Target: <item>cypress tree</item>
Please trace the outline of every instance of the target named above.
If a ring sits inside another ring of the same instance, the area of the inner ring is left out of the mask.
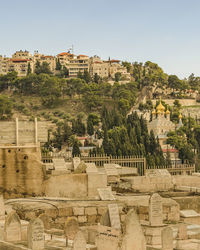
[[[31,67],[29,62],[28,64],[27,72],[27,76],[28,75],[32,73]]]
[[[87,124],[87,132],[91,137],[94,133],[94,129],[93,124],[91,121],[88,121]]]
[[[73,147],[72,152],[72,156],[75,157],[76,156],[80,156],[81,155],[78,143],[78,141],[75,141]]]

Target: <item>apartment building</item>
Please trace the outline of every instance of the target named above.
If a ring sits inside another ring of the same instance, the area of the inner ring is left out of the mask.
[[[12,56],[13,59],[32,59],[32,55],[26,50],[25,51],[19,50],[21,51],[16,51]]]
[[[74,55],[70,53],[66,52],[63,52],[57,55],[57,59],[59,59],[59,60],[61,64],[61,65],[66,67],[66,66],[69,62],[70,60],[74,59]]]
[[[10,58],[2,58],[0,61],[0,74],[4,74],[3,75],[13,71],[16,71],[18,74],[18,76],[22,77],[27,75],[28,67],[29,63],[32,70],[33,66],[33,61],[30,59]]]
[[[69,71],[69,77],[77,77],[78,73],[81,72],[83,74],[85,70],[89,71],[89,57],[85,55],[80,55],[75,58],[69,61],[68,65],[67,66],[67,67]]]
[[[7,71],[8,67],[8,62],[9,58],[1,56],[0,57],[0,74],[7,74],[8,70]]]
[[[28,75],[27,74],[28,69],[28,65],[29,63],[32,70],[33,66],[33,63],[31,59],[17,59],[19,58],[13,59],[13,58],[9,60],[7,64],[8,68],[8,72],[16,71],[20,77]]]
[[[56,58],[55,56],[40,54],[37,52],[35,52],[33,58],[34,65],[33,70],[35,69],[35,65],[37,61],[39,61],[41,65],[44,62],[48,63],[51,71],[53,73],[55,72],[56,64]]]
[[[66,52],[64,52],[57,55],[57,60],[58,58],[62,66],[65,66],[69,71],[69,77],[77,77],[77,76],[79,72],[84,73],[84,70],[88,70],[89,72],[89,57],[85,55],[80,55],[76,56],[73,54]]]
[[[90,75],[93,76],[96,74],[98,74],[101,78],[108,77],[109,77],[109,64],[105,64],[101,59],[100,57],[96,56],[90,58],[90,61],[89,66],[90,64],[89,71]]]
[[[32,56],[29,52],[25,50],[26,51],[19,50],[21,51],[16,51],[12,56],[12,58],[4,57],[1,56],[0,59],[0,74],[6,74],[13,71],[16,71],[20,77],[25,76],[27,75],[28,67],[29,63],[31,68],[33,71],[33,63]]]
[[[109,77],[114,78],[116,73],[121,73],[121,76],[125,79],[130,80],[131,76],[130,77],[130,73],[128,73],[126,68],[120,64],[120,60],[114,60],[103,61],[100,57],[96,56],[90,58],[90,67],[89,71],[92,76],[93,76],[96,74],[103,78],[105,77]]]

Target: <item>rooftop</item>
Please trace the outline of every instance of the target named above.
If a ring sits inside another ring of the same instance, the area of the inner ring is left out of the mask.
[[[67,52],[63,52],[57,55],[58,56],[70,55],[74,55],[72,54]]]

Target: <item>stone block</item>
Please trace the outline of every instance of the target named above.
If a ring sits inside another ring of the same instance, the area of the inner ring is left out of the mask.
[[[108,209],[107,207],[98,207],[98,214],[101,215],[105,214]]]
[[[85,215],[96,215],[97,213],[97,209],[94,207],[88,207],[86,208],[85,209]]]
[[[149,212],[149,208],[146,206],[141,206],[137,209],[139,209],[139,214],[145,214]]]
[[[160,245],[161,243],[161,237],[159,236],[153,236],[151,239],[151,244],[154,245]]]
[[[161,243],[161,236],[145,236],[146,242],[146,244],[151,245],[160,245]]]
[[[197,188],[195,187],[191,187],[191,192],[196,192],[197,190]]]
[[[97,172],[98,173],[88,173],[88,197],[99,197],[98,190],[98,188],[106,188],[107,186],[107,175],[105,173],[101,173]]]
[[[76,215],[84,215],[84,207],[74,207],[73,210],[73,214]]]
[[[70,207],[66,207],[68,208],[59,208],[59,217],[73,216],[71,215],[73,215],[72,208]]]
[[[163,206],[163,213],[169,213],[170,209],[171,208],[167,206]]]
[[[161,236],[161,233],[162,227],[146,227],[145,230],[145,235],[152,236]]]
[[[86,223],[87,221],[87,216],[78,216],[78,222],[81,223]]]
[[[92,224],[96,223],[97,216],[95,215],[88,215],[88,223],[92,223]]]
[[[46,211],[45,209],[45,214],[50,217],[52,218],[56,218],[58,215],[58,211],[55,209],[47,209]]]

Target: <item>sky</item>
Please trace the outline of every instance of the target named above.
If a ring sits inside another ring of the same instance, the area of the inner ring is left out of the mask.
[[[54,55],[68,50],[73,43],[74,54],[84,54],[90,56],[97,55],[104,59],[109,58],[132,62],[136,61],[141,62],[151,61],[157,63],[167,74],[175,74],[182,78],[187,77],[192,73],[200,77],[200,1],[198,0],[70,0],[0,0],[0,55],[10,56],[17,50],[27,50],[32,53],[36,50],[44,54]]]

